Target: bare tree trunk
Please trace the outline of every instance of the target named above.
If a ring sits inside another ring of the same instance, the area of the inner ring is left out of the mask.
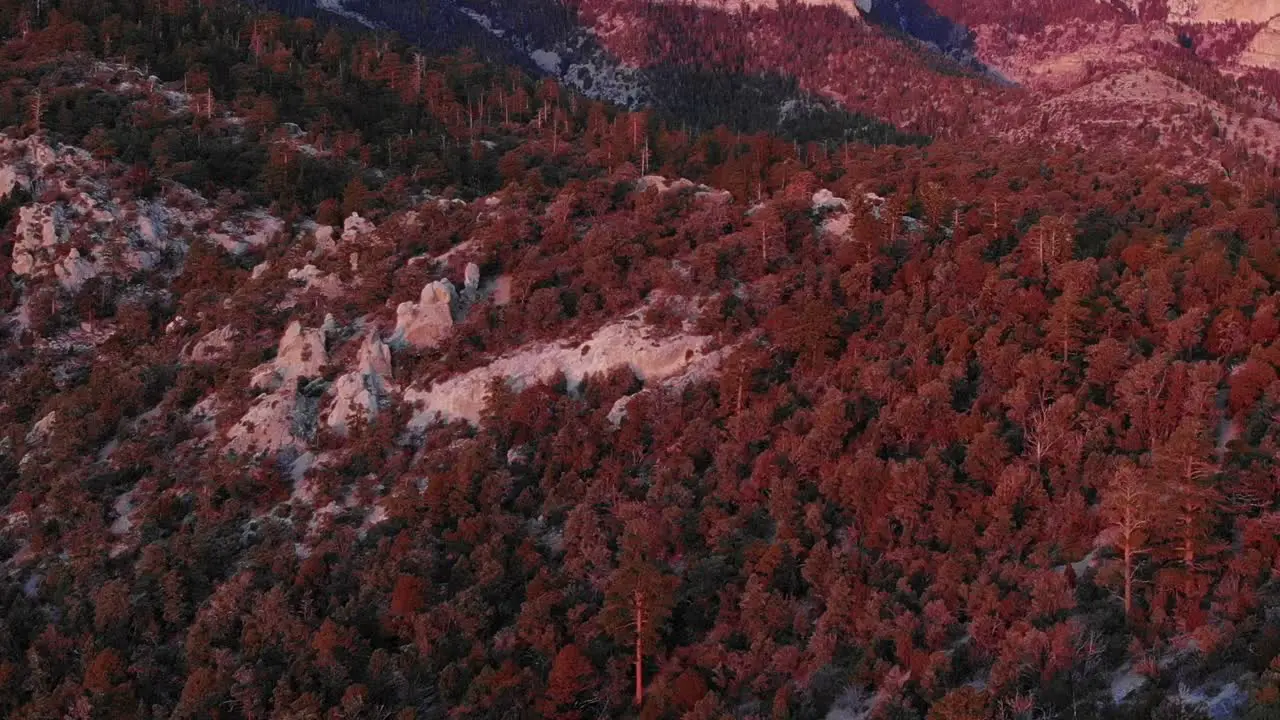
[[[635,667],[635,686],[634,703],[636,707],[640,707],[642,703],[643,689],[642,661],[643,653],[643,641],[642,637],[643,621],[643,597],[639,590],[634,592],[636,646],[634,663]]]
[[[1126,540],[1123,551],[1124,559],[1124,612],[1126,620],[1131,617],[1132,603],[1132,582],[1133,578],[1132,559],[1132,543]]]

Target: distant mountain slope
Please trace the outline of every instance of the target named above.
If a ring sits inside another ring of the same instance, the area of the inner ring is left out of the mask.
[[[579,11],[560,0],[442,0],[425,4],[412,0],[266,0],[266,6],[286,12],[307,15],[331,14],[357,25],[392,29],[429,51],[442,52],[471,47],[489,61],[508,62],[554,78],[587,96],[630,108],[649,107],[666,113],[691,127],[705,129],[722,123],[743,132],[770,131],[803,140],[831,138],[880,143],[922,142],[920,135],[903,135],[871,116],[849,110],[828,98],[803,90],[793,78],[761,68],[750,72],[720,67],[691,67],[675,61],[640,66],[616,52],[607,39],[611,28],[581,23]],[[622,33],[631,38],[631,29]]]

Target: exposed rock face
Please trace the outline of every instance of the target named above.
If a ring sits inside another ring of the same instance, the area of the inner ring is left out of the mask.
[[[465,273],[463,273],[463,287],[465,291],[474,294],[480,287],[480,266],[473,263],[467,263],[467,268]]]
[[[334,298],[342,294],[342,283],[337,277],[324,273],[314,265],[308,264],[301,268],[293,268],[288,271],[287,276],[290,280],[305,283],[304,290],[316,289],[326,297]]]
[[[39,445],[46,441],[52,431],[57,419],[57,412],[50,412],[44,416],[34,424],[25,439],[28,445]]]
[[[571,388],[576,388],[586,374],[603,372],[625,365],[644,381],[660,380],[678,376],[702,360],[712,357],[706,350],[712,339],[707,336],[678,335],[660,339],[649,339],[646,328],[633,313],[624,319],[601,328],[583,344],[564,347],[552,344],[540,344],[501,358],[488,365],[438,383],[426,390],[410,390],[405,393],[405,401],[421,403],[410,425],[420,428],[437,419],[448,420],[463,419],[478,423],[489,384],[495,378],[503,378],[516,390],[553,378],[558,372],[563,372]]]
[[[732,194],[725,190],[713,188],[704,184],[698,184],[685,178],[671,180],[661,175],[647,175],[639,178],[635,183],[635,189],[641,193],[655,187],[660,194],[682,191],[688,189],[694,190],[694,196],[701,199],[707,199],[712,202],[717,203],[729,202],[732,198]]]
[[[338,246],[337,242],[334,238],[334,227],[325,225],[316,228],[314,232],[315,244],[315,249],[308,255],[311,258],[322,256],[336,250]]]
[[[419,348],[428,348],[435,347],[452,332],[453,322],[452,308],[458,302],[458,294],[451,282],[446,279],[432,282],[425,286],[417,303],[411,302],[401,303],[397,308],[397,322],[392,342],[406,344]]]
[[[14,273],[23,276],[33,275],[40,269],[48,266],[56,252],[55,248],[58,243],[57,223],[58,213],[57,206],[50,204],[32,204],[20,208],[18,212],[18,222],[16,230],[16,240],[12,253],[12,269]]]
[[[12,166],[2,166],[0,169],[0,199],[7,198],[9,195],[18,184],[19,180],[16,172]]]
[[[1239,64],[1243,65],[1274,70],[1280,70],[1280,19],[1273,19],[1258,31],[1238,59]]]
[[[1263,23],[1280,14],[1280,0],[1168,0],[1169,20],[1177,21],[1205,23],[1218,22],[1242,22]]]
[[[275,361],[258,369],[251,381],[254,388],[268,390],[229,431],[227,449],[240,454],[255,452],[276,452],[299,441],[314,423],[316,398],[298,391],[298,379],[318,376],[327,359],[323,332],[318,329],[304,329],[299,322],[295,321],[289,325],[280,341]]]
[[[349,423],[362,413],[367,418],[373,417],[395,389],[391,381],[392,367],[390,349],[379,338],[375,330],[370,329],[359,351],[355,369],[339,378],[333,386],[334,397],[326,413],[326,425],[340,433],[345,433]]]
[[[62,287],[69,292],[77,292],[89,278],[95,277],[98,273],[94,264],[81,257],[79,251],[73,247],[68,255],[56,264],[54,268],[55,274]]]
[[[226,356],[233,346],[234,338],[239,334],[230,326],[224,326],[207,334],[199,340],[186,356],[192,362],[211,362]]]
[[[375,227],[369,220],[362,218],[358,213],[354,213],[345,220],[342,238],[343,242],[348,242],[361,236],[373,233],[375,231]]]
[[[17,275],[32,281],[53,280],[68,292],[77,292],[90,277],[107,276],[129,279],[136,273],[157,270],[171,252],[197,239],[218,242],[233,251],[264,242],[282,227],[280,221],[263,212],[233,213],[219,223],[217,233],[203,229],[219,214],[203,198],[182,188],[172,188],[163,202],[118,198],[99,180],[100,164],[84,151],[69,147],[51,148],[36,136],[17,141],[0,135],[0,198],[11,197],[17,188],[24,188],[34,196],[57,195],[53,202],[28,202],[17,209],[11,269]]]
[[[823,188],[814,193],[812,197],[812,206],[814,210],[822,211],[825,210],[848,210],[848,203],[845,199],[835,196],[830,190]]]
[[[274,364],[275,372],[285,382],[301,377],[313,377],[319,375],[321,369],[327,361],[324,333],[318,329],[303,329],[299,321],[294,321],[289,325],[280,341]]]
[[[293,434],[293,414],[297,401],[295,388],[282,388],[261,398],[227,434],[228,439],[227,450],[239,454],[262,453],[273,453],[296,443],[298,439]]]

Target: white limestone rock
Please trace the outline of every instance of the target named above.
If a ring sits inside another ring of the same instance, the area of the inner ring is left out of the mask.
[[[325,273],[312,264],[308,264],[301,268],[293,268],[288,271],[287,276],[290,280],[304,283],[304,291],[315,289],[325,296],[331,298],[338,297],[342,292],[342,283],[337,277]]]
[[[314,231],[315,245],[315,249],[309,254],[308,258],[316,258],[337,250],[338,246],[337,242],[334,238],[334,227],[325,225],[319,227]]]

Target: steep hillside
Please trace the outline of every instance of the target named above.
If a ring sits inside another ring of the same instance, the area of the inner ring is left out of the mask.
[[[347,0],[343,11],[437,47],[473,44],[497,58],[517,58],[532,71],[548,75],[586,94],[635,107],[652,107],[688,127],[706,129],[722,123],[741,131],[769,131],[800,139],[912,142],[870,118],[877,118],[916,135],[975,140],[990,137],[1081,143],[1104,152],[1140,152],[1197,181],[1263,171],[1272,164],[1272,128],[1280,119],[1280,75],[1270,68],[1270,33],[1242,10],[1228,23],[1198,19],[1229,10],[1204,8],[1181,11],[1119,3],[871,1],[863,2],[650,2],[646,0],[524,0],[515,3],[457,0],[421,5]],[[1178,86],[1158,112],[1186,118],[1170,124],[1153,117],[1151,103],[1134,102],[1122,93],[1095,93],[1086,88],[1154,70]],[[1081,128],[1082,119],[1114,118],[1102,132]],[[277,6],[297,13],[311,8],[304,0],[282,0]]]
[[[1280,294],[1280,183],[1263,172],[1193,183],[1159,151],[1020,136],[1027,125],[910,145],[808,141],[723,128],[697,133],[659,112],[628,112],[475,55],[429,55],[385,33],[353,32],[222,2],[66,2],[38,8],[0,0],[0,617],[0,715],[16,718],[627,718],[1271,718],[1280,708]],[[892,41],[837,8],[784,4],[735,16],[681,5],[666,12],[716,32],[749,31],[777,58],[766,29],[838,24],[860,53]],[[1054,115],[1123,103],[1222,103],[1206,83],[1199,99],[1156,68],[1064,85]],[[661,52],[711,59],[712,45],[666,46],[672,21],[635,7]],[[962,73],[949,88],[979,98],[1040,97]],[[1171,117],[1160,133],[1192,132]]]
[[[574,8],[560,0],[446,0],[426,4],[402,1],[345,0],[340,4],[313,3],[309,0],[268,0],[267,6],[297,15],[336,15],[357,25],[393,29],[421,46],[439,52],[473,47],[487,60],[513,63],[537,74],[551,77],[586,96],[633,109],[652,108],[688,128],[706,130],[722,124],[743,132],[767,131],[802,141],[834,137],[873,142],[922,142],[923,137],[903,135],[871,115],[850,110],[824,96],[802,89],[791,76],[768,70],[747,72],[727,67],[693,67],[677,62],[639,66],[610,47],[606,37],[611,30],[583,24]],[[626,28],[624,34],[631,38],[635,28]]]

